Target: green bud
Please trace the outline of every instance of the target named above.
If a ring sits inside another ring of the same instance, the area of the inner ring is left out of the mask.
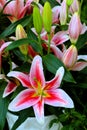
[[[27,35],[23,27],[21,27],[23,26],[19,24],[18,26],[17,24],[16,31],[16,39],[18,40],[24,38],[28,37],[27,36]],[[27,55],[28,51],[28,44],[24,44],[20,46],[19,47],[19,48],[22,54]]]
[[[34,6],[33,13],[33,18],[34,28],[35,28],[37,33],[40,34],[42,30],[42,16],[41,16],[39,8],[36,6]]]
[[[67,5],[70,6],[71,6],[71,5],[73,2],[73,0],[66,0]]]
[[[51,7],[49,2],[46,2],[43,9],[43,21],[44,27],[48,34],[49,32],[50,34],[52,22],[52,12]]]

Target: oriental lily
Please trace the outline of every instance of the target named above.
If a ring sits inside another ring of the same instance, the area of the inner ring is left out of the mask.
[[[69,40],[69,36],[67,35],[68,31],[60,31],[54,34],[56,26],[52,26],[50,36],[51,34],[50,48],[51,46],[51,45],[55,45],[56,46],[60,45]],[[46,44],[48,41],[48,37],[47,32],[43,29],[40,35],[42,40],[44,40],[45,44],[44,42],[44,46],[46,49],[48,45]],[[37,34],[34,28],[32,28],[32,30],[37,36]]]
[[[10,2],[9,2],[4,9],[4,14],[7,14],[11,16],[8,16],[9,20],[12,22],[14,22],[24,17],[25,14],[28,8],[33,0],[27,0],[27,1],[24,6],[24,0],[15,0]],[[7,0],[0,0],[0,4],[4,7],[7,2]]]
[[[74,71],[79,71],[85,68],[86,66],[87,68],[87,55],[78,55],[78,53],[77,48],[73,45],[71,45],[67,50],[64,46],[64,50],[62,52],[60,49],[53,45],[52,47],[51,45],[52,50],[57,57],[59,59],[63,62],[67,69]],[[81,61],[82,60],[84,61]]]
[[[59,88],[60,85],[64,74],[64,68],[62,67],[59,68],[56,73],[55,77],[50,81],[45,81],[45,79],[43,71],[42,60],[40,56],[38,55],[36,56],[35,56],[32,62],[29,75],[23,74],[22,72],[14,71],[9,72],[7,76],[10,77],[14,77],[18,79],[22,84],[23,86],[27,88],[18,94],[9,105],[8,109],[11,111],[19,111],[29,107],[33,106],[34,111],[37,121],[42,124],[44,123],[44,104],[53,105],[51,106],[60,107],[72,108],[74,107],[72,99],[68,96],[64,90],[60,89]]]

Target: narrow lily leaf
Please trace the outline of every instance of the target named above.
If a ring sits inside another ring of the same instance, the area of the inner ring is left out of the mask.
[[[27,16],[23,18],[20,20],[18,20],[18,21],[11,24],[4,30],[6,31],[3,31],[0,35],[0,39],[2,39],[8,36],[14,32],[15,32],[15,29],[18,24],[21,24],[24,28],[27,24],[31,23],[32,18],[31,14],[30,16]]]
[[[87,39],[87,31],[82,35],[80,36],[76,44],[77,48],[80,49],[86,45]]]
[[[6,51],[8,51],[16,48],[20,46],[21,45],[25,44],[29,44],[29,45],[33,46],[36,51],[39,52],[40,48],[39,50],[39,45],[36,43],[38,42],[32,39],[26,38],[23,39],[17,40],[12,42],[6,49]]]
[[[28,38],[33,39],[37,41],[38,41],[38,39],[36,35],[35,36],[35,32],[34,34],[33,31],[29,29],[27,35]]]
[[[6,119],[6,115],[8,110],[8,106],[10,99],[9,97],[5,98],[2,98],[3,92],[6,85],[6,83],[0,82],[0,130],[3,130],[4,128],[5,123]]]
[[[58,68],[62,66],[64,66],[64,64],[57,58],[53,55],[51,54],[44,56],[43,59],[45,65],[48,71],[49,71],[54,74],[55,74]],[[68,82],[72,82],[75,83],[75,81],[72,76],[70,72],[69,71],[65,69],[66,71],[65,70],[64,80]]]

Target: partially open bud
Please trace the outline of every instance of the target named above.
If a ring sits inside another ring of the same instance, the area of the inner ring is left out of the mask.
[[[67,5],[70,6],[73,2],[73,0],[66,0]]]
[[[34,6],[33,13],[33,20],[34,28],[35,28],[37,33],[40,34],[42,30],[42,19],[39,8],[36,6]]]
[[[46,2],[43,9],[43,21],[44,27],[48,34],[49,32],[50,34],[52,22],[52,12],[51,7],[49,2]]]
[[[16,39],[19,40],[20,39],[28,37],[27,36],[26,32],[25,31],[22,26],[23,25],[18,25],[16,28]],[[20,51],[25,55],[27,55],[28,51],[28,45],[26,44],[19,46]]]
[[[75,43],[74,44],[76,43],[81,32],[82,27],[79,14],[76,12],[75,12],[72,17],[69,24],[69,34],[71,43]]]
[[[66,0],[62,0],[64,1],[61,3],[60,16],[60,23],[61,25],[65,25],[67,21],[67,14],[68,16],[67,11],[67,7]]]
[[[72,68],[75,63],[76,63],[77,59],[77,52],[78,54],[77,49],[74,45],[71,45],[65,52],[63,56],[62,60],[64,64],[68,69]]]

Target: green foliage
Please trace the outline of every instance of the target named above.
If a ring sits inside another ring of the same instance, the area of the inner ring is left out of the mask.
[[[14,23],[11,24],[7,18],[5,17],[7,16],[0,13],[0,39],[4,39],[7,41],[9,40],[9,36],[14,36],[15,34],[15,30],[17,25],[20,24],[23,26],[27,34],[27,38],[22,39],[14,41],[6,48],[3,54],[2,66],[3,66],[2,72],[3,72],[6,76],[8,72],[12,70],[11,60],[19,66],[13,70],[17,70],[22,72],[29,73],[33,57],[27,56],[26,57],[19,51],[18,47],[21,45],[27,44],[31,46],[33,46],[32,47],[36,53],[42,56],[42,59],[44,68],[44,72],[46,80],[50,80],[54,76],[56,72],[59,67],[63,66],[65,70],[65,75],[64,73],[63,81],[60,87],[67,92],[74,102],[75,107],[74,109],[56,108],[49,106],[45,105],[46,111],[46,115],[53,114],[54,114],[58,117],[56,118],[50,122],[49,127],[51,128],[54,123],[59,123],[60,121],[63,125],[63,126],[62,130],[87,130],[87,67],[81,71],[80,72],[74,71],[76,72],[70,71],[64,66],[64,65],[53,53],[47,54],[47,52],[46,48],[43,48],[43,55],[41,55],[41,53],[40,42],[42,46],[45,41],[38,41],[38,35],[34,33],[31,29],[33,27],[33,23],[32,14],[28,15]],[[6,121],[6,114],[8,110],[8,106],[10,101],[21,91],[25,89],[21,84],[14,93],[9,96],[5,98],[2,98],[3,92],[7,84],[6,82],[0,79],[0,130],[4,130],[5,125]],[[27,118],[28,117],[34,116],[34,114],[32,108],[29,108],[22,111],[13,113],[14,114],[19,116],[18,120],[15,123],[12,129],[12,130],[16,130],[19,125],[24,122]],[[87,30],[84,34],[80,35],[76,45],[79,54],[86,54],[87,56]],[[87,25],[87,13],[86,15],[87,9],[87,0],[83,0],[82,7],[81,16],[81,21],[86,23]],[[52,8],[53,7],[60,4],[55,0],[42,0],[39,2],[43,4],[47,1],[50,2]],[[63,30],[67,30],[68,26],[68,24],[64,26],[57,25],[55,33],[58,31]],[[70,40],[65,43],[66,47],[70,44]],[[7,54],[5,58],[4,53]],[[58,48],[59,46],[61,50],[61,48],[59,45]]]
[[[4,100],[2,97],[4,89],[6,85],[6,83],[0,80],[0,130],[3,130],[5,124],[7,111],[8,111],[8,105],[10,100],[9,96],[8,98],[4,98]]]
[[[30,16],[27,16],[16,22],[9,25],[0,35],[0,39],[2,39],[10,35],[15,32],[16,27],[19,23],[20,24],[24,27],[30,23],[32,19],[32,18],[31,14]]]
[[[64,66],[64,65],[58,58],[57,59],[54,55],[50,54],[43,57],[43,62],[46,67],[48,70],[49,71],[54,74],[55,74],[58,68],[62,66]],[[65,73],[64,80],[68,82],[74,82],[75,84],[75,81],[69,71],[65,69],[66,70]]]

